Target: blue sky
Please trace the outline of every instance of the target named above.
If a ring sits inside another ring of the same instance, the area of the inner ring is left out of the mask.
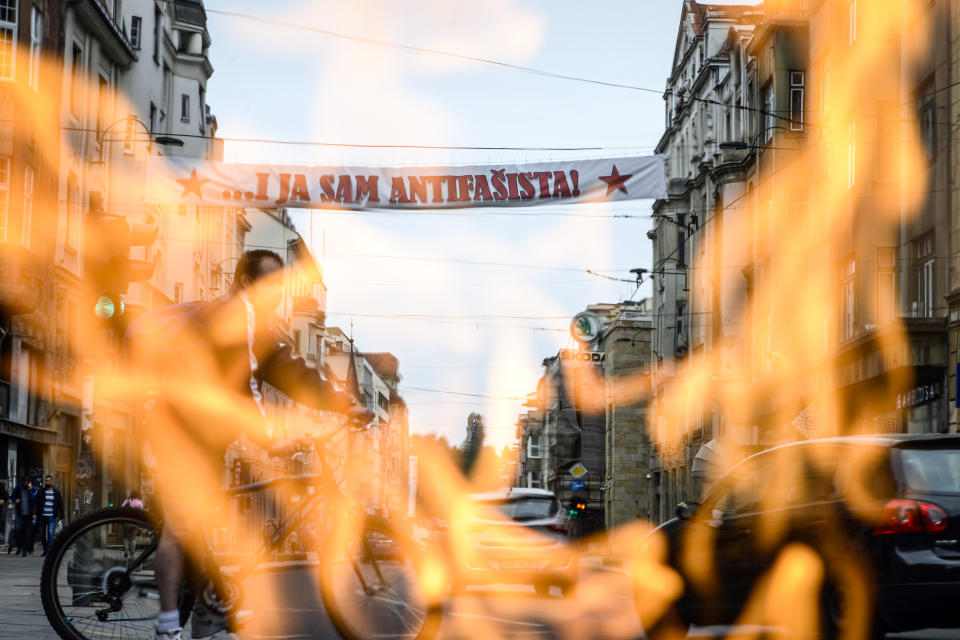
[[[662,90],[671,65],[681,0],[533,1],[519,0],[459,1],[319,0],[265,3],[251,0],[207,0],[213,73],[207,98],[218,119],[228,161],[372,165],[458,164],[651,154],[663,130],[663,101],[658,93],[606,87],[538,76],[488,65],[346,41],[306,31],[218,14],[217,10],[237,12],[369,38],[487,58],[577,76]],[[466,417],[473,409],[484,414],[491,440],[498,445],[511,441],[520,402],[505,399],[534,391],[542,359],[569,345],[568,318],[593,302],[613,302],[633,296],[635,286],[592,277],[581,270],[616,270],[618,278],[634,267],[651,267],[650,218],[603,218],[563,215],[625,213],[649,217],[650,202],[638,201],[615,205],[575,205],[523,210],[544,215],[495,215],[489,209],[455,214],[377,213],[350,214],[317,212],[295,214],[298,227],[324,261],[330,323],[349,329],[351,317],[358,347],[367,351],[391,351],[401,359],[402,393],[410,406],[412,430],[440,432],[456,443],[464,437]],[[554,147],[604,147],[596,152],[379,150],[231,142],[230,137],[371,144]],[[439,258],[532,265],[537,269],[367,257],[375,255]],[[389,313],[458,317],[431,322],[372,317]],[[494,396],[483,398],[419,391],[412,387]],[[470,320],[478,315],[518,316],[525,319]],[[636,296],[650,295],[646,286]]]

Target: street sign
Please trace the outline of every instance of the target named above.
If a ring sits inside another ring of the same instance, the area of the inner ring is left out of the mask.
[[[571,491],[576,492],[582,492],[585,488],[585,482],[581,480],[573,480],[570,484]]]
[[[575,479],[579,479],[586,475],[589,471],[587,469],[582,463],[578,462],[570,468],[569,472]]]

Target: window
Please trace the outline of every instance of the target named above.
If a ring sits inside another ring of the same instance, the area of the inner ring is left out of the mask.
[[[676,222],[677,232],[677,251],[676,249],[678,266],[686,266],[686,239],[685,226],[686,224],[685,215],[678,213]]]
[[[79,182],[76,173],[70,171],[67,182],[67,203],[65,237],[65,244],[68,249],[75,251],[79,249],[80,239],[80,215],[81,203]]]
[[[675,323],[677,345],[686,344],[686,330],[685,315],[686,309],[684,303],[677,303]]]
[[[70,107],[71,111],[74,115],[79,116],[79,111],[82,95],[81,79],[83,60],[83,54],[82,50],[77,44],[73,44],[72,49],[72,53],[70,75]]]
[[[706,506],[711,509],[710,515],[716,518],[723,517],[727,518],[755,512],[759,509],[771,483],[773,472],[777,467],[775,459],[769,454],[759,458],[754,458],[733,470],[728,478],[708,500]]]
[[[773,133],[776,126],[775,105],[775,97],[773,83],[771,82],[766,85],[763,90],[763,116],[762,121],[764,129],[762,133],[764,143],[768,143],[772,141],[773,137]]]
[[[538,459],[542,457],[542,434],[538,433],[533,434],[528,434],[527,441],[527,459]]]
[[[106,128],[109,124],[109,114],[108,110],[109,102],[109,79],[101,75],[99,76],[98,95],[97,118],[97,129],[98,139],[102,139]]]
[[[190,121],[190,96],[187,94],[181,94],[181,103],[180,107],[181,113],[180,117],[181,121],[185,123]]]
[[[878,248],[877,253],[878,257],[877,288],[878,321],[882,324],[892,320],[896,314],[896,248]]]
[[[805,79],[805,73],[801,71],[790,71],[790,129],[793,131],[802,131],[804,127]]]
[[[877,101],[877,179],[884,181],[896,180],[899,170],[899,153],[901,120],[900,119],[900,104],[896,101]]]
[[[11,418],[23,424],[34,425],[38,423],[38,412],[40,400],[40,354],[19,338],[15,338],[12,347],[12,369],[11,376],[13,384],[11,391],[10,410]]]
[[[387,396],[382,393],[378,393],[378,405],[383,411],[387,411],[389,402]]]
[[[136,115],[129,115],[126,120],[124,130],[123,151],[129,154],[134,152],[135,146],[136,124]]]
[[[17,23],[17,0],[0,0],[0,79],[9,80],[14,79]]]
[[[138,51],[141,47],[142,19],[140,16],[131,16],[130,33],[130,42],[132,47]]]
[[[31,5],[30,40],[29,66],[28,83],[31,88],[38,89],[39,83],[40,53],[41,53],[43,29],[43,15],[39,8],[35,5]]]
[[[842,263],[841,272],[840,305],[841,314],[840,321],[840,337],[841,341],[848,340],[854,336],[855,328],[855,259],[851,257]]]
[[[857,34],[857,0],[850,0],[848,10],[848,44],[853,45],[856,40]]]
[[[172,93],[172,73],[170,68],[165,62],[163,65],[163,80],[161,101],[160,122],[160,130],[165,133],[169,131],[165,118],[171,107]]]
[[[161,9],[158,2],[154,8],[154,28],[153,57],[156,64],[160,65],[159,54],[159,49],[162,27],[162,18]]]
[[[157,124],[157,106],[151,101],[149,111],[149,129],[152,139],[152,134],[155,132]]]
[[[820,116],[821,120],[825,119],[829,111],[830,95],[830,85],[831,71],[827,63],[824,63],[820,78]]]
[[[918,92],[917,104],[921,139],[927,159],[932,161],[937,152],[936,129],[935,119],[936,115],[936,109],[933,80],[931,79],[922,85]]]
[[[199,106],[200,119],[199,126],[201,134],[205,133],[205,118],[206,110],[205,93],[205,89],[201,85],[198,90],[199,98],[198,102]]]
[[[24,169],[23,198],[21,227],[22,235],[22,244],[26,249],[31,247],[33,198],[35,177],[34,169],[28,165]]]
[[[173,298],[175,304],[179,304],[183,302],[183,296],[184,284],[181,282],[174,282],[174,291]]]
[[[909,489],[927,493],[938,493],[953,494],[960,493],[960,450],[950,449],[898,449],[901,468],[903,472],[904,482]]]
[[[913,313],[914,317],[933,317],[935,307],[934,262],[934,242],[932,233],[929,233],[914,242],[914,263],[916,274],[916,285]]]
[[[542,482],[540,473],[536,471],[527,471],[527,488],[542,489]]]
[[[852,188],[855,184],[856,180],[856,126],[855,122],[851,122],[848,127],[848,164],[847,168],[848,178],[848,188]]]
[[[0,242],[5,242],[7,239],[8,217],[9,211],[9,195],[11,162],[9,157],[0,157]]]

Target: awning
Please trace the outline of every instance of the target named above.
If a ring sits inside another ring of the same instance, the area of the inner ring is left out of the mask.
[[[691,465],[691,474],[697,477],[711,479],[715,477],[729,466],[729,461],[725,445],[715,438],[702,445],[693,458]]]

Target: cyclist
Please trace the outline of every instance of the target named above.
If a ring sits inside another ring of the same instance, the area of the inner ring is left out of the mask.
[[[154,564],[161,607],[156,630],[156,640],[182,640],[177,606],[188,554],[196,559],[202,552],[200,524],[223,497],[218,489],[222,484],[225,449],[243,434],[275,455],[292,454],[294,443],[272,440],[267,432],[260,382],[267,382],[306,406],[342,413],[357,424],[370,422],[373,415],[321,373],[296,356],[274,317],[282,298],[284,265],[280,256],[271,251],[255,250],[244,253],[237,265],[231,290],[227,295],[211,302],[176,305],[136,320],[127,333],[132,375],[156,394],[149,415],[145,438],[155,467],[156,483],[165,519]],[[205,608],[199,597],[192,616],[191,638],[234,638],[225,615]]]

